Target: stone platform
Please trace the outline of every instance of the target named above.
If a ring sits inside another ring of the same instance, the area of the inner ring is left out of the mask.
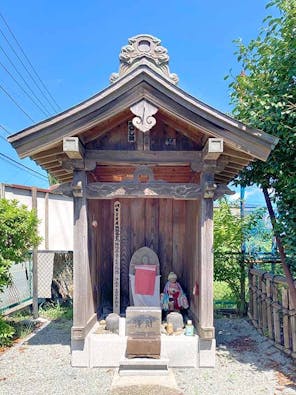
[[[125,336],[125,327],[124,322],[125,318],[121,318],[119,334],[99,334],[95,333],[98,327],[98,322],[89,332],[84,341],[72,341],[71,345],[72,353],[72,366],[77,367],[115,367],[119,368],[121,363],[126,359],[127,336]],[[148,359],[157,366],[158,361],[162,361],[166,360],[168,368],[175,367],[184,368],[211,367],[215,367],[215,339],[209,340],[200,339],[198,335],[190,336],[181,335],[171,336],[161,334],[161,355],[159,360]],[[136,360],[132,358],[130,361]]]

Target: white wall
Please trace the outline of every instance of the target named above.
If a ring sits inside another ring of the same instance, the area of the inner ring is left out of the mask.
[[[71,198],[59,195],[55,195],[48,190],[37,188],[37,212],[40,222],[38,228],[39,234],[42,238],[42,241],[38,248],[40,250],[73,250],[73,203]],[[0,189],[1,193],[0,197],[4,197],[8,199],[15,199],[27,206],[30,210],[32,207],[32,195],[30,187],[2,184]],[[48,203],[46,203],[46,199],[48,199]]]

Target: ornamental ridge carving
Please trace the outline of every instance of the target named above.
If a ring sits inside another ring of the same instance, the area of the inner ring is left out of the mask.
[[[119,57],[120,63],[119,73],[113,73],[110,77],[110,82],[113,83],[139,65],[145,64],[164,76],[167,79],[174,84],[177,84],[179,80],[178,76],[174,73],[170,73],[168,64],[169,62],[169,56],[166,48],[160,45],[161,44],[161,40],[153,36],[146,34],[141,34],[128,39],[128,45],[122,47]]]
[[[145,100],[144,98],[143,100],[130,107],[131,112],[135,115],[137,116],[132,119],[133,126],[144,133],[150,130],[156,123],[156,119],[152,116],[157,113],[158,109],[158,108],[153,105]]]

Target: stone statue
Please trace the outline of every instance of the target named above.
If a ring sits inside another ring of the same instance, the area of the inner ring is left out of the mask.
[[[182,309],[187,309],[189,306],[187,298],[185,294],[182,289],[181,285],[177,281],[177,276],[174,272],[170,272],[168,276],[168,280],[161,295],[161,306],[164,311],[179,311]]]

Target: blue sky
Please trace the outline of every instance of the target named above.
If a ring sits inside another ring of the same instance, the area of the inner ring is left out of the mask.
[[[86,1],[28,0],[24,2],[17,0],[1,0],[0,11],[4,17],[49,91],[62,111],[84,100],[108,86],[110,74],[118,70],[118,55],[122,46],[126,44],[129,37],[141,33],[147,33],[157,36],[169,51],[171,72],[177,73],[180,79],[179,86],[199,99],[224,112],[230,112],[228,82],[223,79],[231,68],[233,75],[239,71],[234,53],[235,47],[232,40],[242,38],[245,43],[256,37],[261,26],[263,18],[272,11],[265,9],[266,0],[256,0],[242,1],[238,0],[212,1],[197,0],[193,1],[142,1]],[[29,119],[0,88],[0,124],[11,134],[47,117],[23,93],[0,64],[0,84],[35,122]],[[17,80],[24,86],[24,82],[15,71],[4,53],[8,55],[36,95],[35,101],[40,100],[52,115],[54,112],[24,70],[1,32],[1,30],[13,45],[15,44],[4,22],[0,17],[0,61],[9,70],[16,75]],[[0,182],[15,183],[45,187],[47,183],[45,179],[12,166],[0,156]],[[17,155],[4,139],[8,134],[0,127],[0,152],[18,161]],[[33,169],[42,172],[33,162],[28,159],[21,162]],[[258,194],[250,190],[251,203],[259,201]]]

